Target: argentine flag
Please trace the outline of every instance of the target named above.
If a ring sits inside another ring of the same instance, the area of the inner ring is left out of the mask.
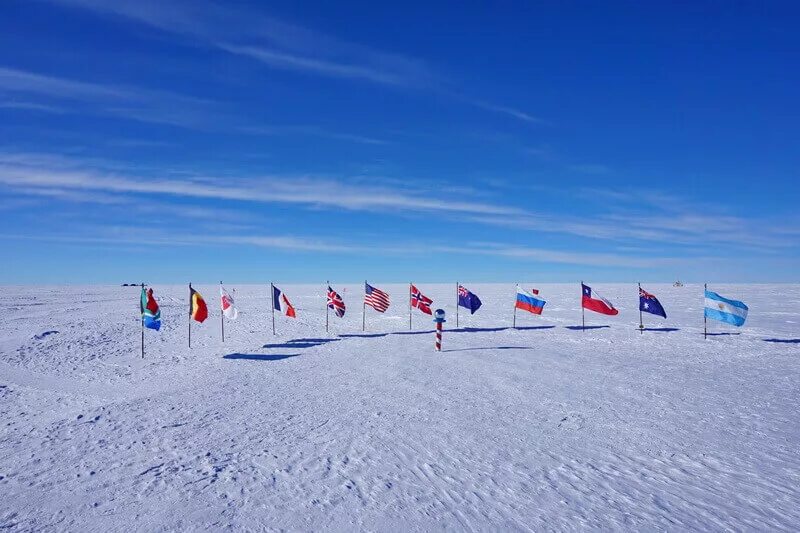
[[[740,301],[725,298],[716,293],[705,289],[705,309],[704,311],[705,317],[724,322],[737,326],[742,326],[745,322],[749,307]]]

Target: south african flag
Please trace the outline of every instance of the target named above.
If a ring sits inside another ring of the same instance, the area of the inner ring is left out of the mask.
[[[144,326],[151,329],[159,330],[161,325],[161,320],[160,309],[154,297],[152,288],[145,290],[144,286],[142,286],[140,305],[140,310]]]

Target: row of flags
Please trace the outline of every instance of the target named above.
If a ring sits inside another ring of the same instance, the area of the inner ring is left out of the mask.
[[[745,322],[749,307],[741,301],[726,298],[705,288],[704,317],[741,327]],[[152,288],[147,289],[142,285],[140,308],[143,326],[158,331],[161,325],[161,313]],[[582,309],[614,317],[619,312],[610,301],[600,295],[589,286],[581,282],[582,294]],[[537,315],[542,315],[546,302],[537,289],[526,290],[517,286],[514,308]],[[390,306],[390,294],[365,282],[364,307],[368,306],[381,313],[386,312]],[[190,302],[189,315],[191,320],[201,323],[208,319],[208,308],[203,296],[189,284]],[[639,286],[639,311],[667,318],[666,311],[658,299]],[[409,308],[414,308],[427,315],[432,315],[431,306],[434,300],[424,295],[413,283],[409,285]],[[296,318],[297,314],[285,293],[271,284],[273,309],[287,317]],[[457,283],[457,306],[467,308],[472,315],[483,305],[479,296]],[[233,296],[220,283],[220,298],[222,314],[226,318],[233,320],[238,317],[238,310],[235,305]],[[346,307],[343,298],[328,285],[327,290],[327,306],[338,318],[345,317]]]

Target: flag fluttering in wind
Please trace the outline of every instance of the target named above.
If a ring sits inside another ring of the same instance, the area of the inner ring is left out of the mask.
[[[541,315],[546,302],[538,296],[539,292],[538,290],[532,288],[531,292],[526,291],[518,286],[517,290],[515,308],[530,312],[537,315]]]
[[[150,329],[159,330],[161,326],[161,318],[160,309],[153,295],[153,290],[152,288],[145,290],[144,285],[142,287],[140,302],[140,309],[144,326]]]
[[[478,296],[460,285],[458,285],[458,305],[466,308],[470,310],[472,315],[481,307],[482,303]]]
[[[233,297],[220,285],[221,309],[224,316],[229,319],[234,320],[238,317],[238,310],[235,306]]]
[[[343,300],[341,296],[328,285],[327,292],[327,306],[341,319],[345,314],[346,308]]]
[[[190,315],[192,319],[200,323],[202,323],[208,316],[208,311],[206,303],[200,293],[193,289],[190,284]]]
[[[296,318],[296,313],[294,308],[289,301],[285,294],[273,285],[272,289],[273,291],[273,301],[274,309],[291,318]]]
[[[410,302],[411,306],[418,309],[425,314],[432,315],[432,311],[430,306],[434,301],[421,293],[412,283],[410,286]]]
[[[365,282],[365,296],[364,303],[370,306],[378,312],[383,313],[387,310],[390,304],[389,294],[374,287]]]
[[[748,312],[749,307],[740,301],[725,298],[716,293],[705,289],[705,302],[704,317],[731,324],[738,327],[744,325]]]
[[[640,311],[641,311],[667,318],[666,312],[661,304],[655,296],[645,291],[639,287]]]
[[[610,315],[617,315],[618,311],[610,301],[595,293],[593,297],[593,290],[588,286],[582,283],[582,308],[590,310],[601,314]]]

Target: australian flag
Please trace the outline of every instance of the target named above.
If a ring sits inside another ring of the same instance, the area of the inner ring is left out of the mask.
[[[481,307],[482,303],[478,296],[471,292],[462,286],[460,284],[458,287],[458,305],[466,308],[470,310],[472,315]]]
[[[661,316],[666,319],[667,317],[666,313],[663,307],[655,296],[639,288],[640,308],[641,311]]]

